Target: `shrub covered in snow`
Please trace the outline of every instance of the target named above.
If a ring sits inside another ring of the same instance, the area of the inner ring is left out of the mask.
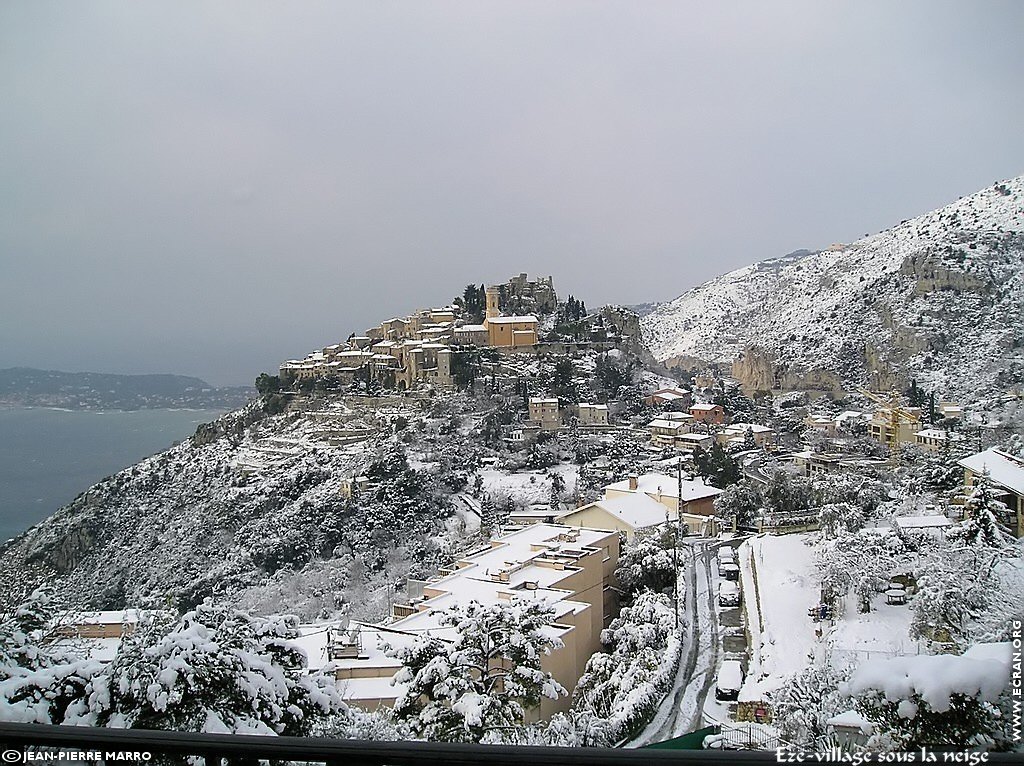
[[[623,609],[620,614],[601,635],[602,643],[608,648],[606,652],[595,653],[590,659],[576,689],[573,706],[576,711],[591,713],[607,721],[609,740],[614,741],[639,731],[651,718],[671,684],[680,659],[682,644],[671,599],[665,595],[648,591],[639,595],[632,606]]]
[[[999,660],[950,655],[922,655],[867,661],[858,668],[847,688],[851,694],[857,695],[857,709],[876,727],[868,746],[885,750],[912,750],[924,746],[946,745],[964,748],[990,748],[1004,741],[1003,727],[1008,726],[998,706],[1009,679],[1009,666]]]

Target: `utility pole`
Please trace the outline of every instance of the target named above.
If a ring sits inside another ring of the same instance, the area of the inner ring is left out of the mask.
[[[675,577],[674,583],[675,625],[678,630],[679,624],[679,556],[678,558],[681,517],[682,497],[682,478],[681,467],[682,461],[677,454],[677,520],[673,546]]]

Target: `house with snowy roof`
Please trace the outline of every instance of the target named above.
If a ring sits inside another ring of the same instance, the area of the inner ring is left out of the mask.
[[[528,423],[544,431],[556,431],[560,429],[562,424],[558,398],[532,397],[528,401]]]
[[[576,406],[578,422],[580,426],[604,426],[608,425],[608,408],[607,404],[581,402]]]
[[[722,425],[725,421],[725,416],[724,409],[721,405],[711,404],[695,404],[690,407],[690,413],[696,421],[706,424]]]
[[[640,475],[632,474],[625,480],[605,486],[602,499],[582,506],[558,518],[561,523],[577,526],[615,529],[631,540],[638,531],[678,521],[686,526],[690,534],[715,534],[713,501],[722,491],[698,481],[688,480],[657,473]]]
[[[692,404],[692,395],[690,391],[672,387],[668,388],[662,388],[648,394],[643,400],[646,405],[654,408],[675,407],[686,409]]]
[[[967,488],[972,488],[983,481],[995,490],[997,499],[1006,505],[1016,519],[1016,537],[1024,537],[1024,460],[997,448],[991,448],[957,461],[965,471],[964,483]]]
[[[333,672],[347,702],[369,710],[392,705],[404,689],[391,681],[400,667],[398,661],[388,655],[387,648],[409,645],[425,636],[450,641],[456,629],[441,623],[443,613],[474,601],[483,604],[529,599],[546,600],[554,609],[554,618],[544,631],[563,644],[542,659],[542,667],[570,692],[558,700],[542,699],[540,707],[532,712],[532,721],[569,708],[573,690],[590,656],[601,648],[600,632],[619,611],[614,573],[618,564],[619,534],[612,530],[581,529],[560,524],[536,523],[492,540],[489,544],[471,552],[428,581],[409,581],[406,601],[392,605],[393,619],[384,626],[346,622],[303,626],[300,638],[293,641],[307,654],[310,672],[323,669]]]
[[[663,418],[658,417],[648,423],[647,429],[651,435],[651,443],[656,446],[665,447],[673,447],[677,436],[689,432],[690,424],[685,421]]]
[[[716,438],[719,443],[723,445],[744,443],[749,432],[756,446],[760,448],[771,448],[775,442],[775,431],[770,427],[754,423],[733,423],[718,433]]]
[[[916,446],[928,452],[937,453],[941,451],[946,445],[949,440],[949,436],[945,430],[933,428],[927,428],[914,433],[915,443]]]

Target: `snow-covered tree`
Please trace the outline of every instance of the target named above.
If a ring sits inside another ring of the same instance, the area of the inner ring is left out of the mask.
[[[663,535],[656,531],[638,533],[622,550],[616,575],[626,601],[630,601],[639,593],[645,590],[660,592],[674,585],[676,581],[676,560],[673,555],[672,546],[675,541],[672,532]]]
[[[1017,616],[1024,600],[1020,582],[1019,547],[1005,545],[1000,535],[988,537],[982,527],[968,519],[957,529],[950,530],[945,541],[933,545],[922,558],[918,567],[918,591],[912,602],[913,618],[910,631],[912,636],[941,644],[952,644],[962,649],[979,640],[1005,640],[1010,617]]]
[[[823,536],[828,539],[833,539],[843,532],[856,532],[864,526],[865,519],[863,513],[858,507],[846,502],[824,504],[819,510],[820,529]]]
[[[786,741],[808,750],[822,750],[831,732],[826,721],[849,707],[849,697],[840,691],[840,687],[848,678],[848,670],[838,670],[829,663],[821,667],[808,667],[791,677],[772,694],[773,721]]]
[[[506,742],[522,724],[527,710],[540,704],[542,698],[556,699],[567,692],[542,666],[543,657],[563,644],[546,630],[554,615],[554,609],[544,601],[515,599],[511,602],[485,605],[475,602],[441,615],[440,623],[455,630],[451,641],[425,635],[409,646],[388,649],[389,654],[400,661],[404,667],[395,675],[395,682],[406,686],[393,707],[393,716],[407,722],[414,735],[431,740],[466,742]]]
[[[82,699],[89,682],[102,668],[101,664],[84,658],[72,640],[59,638],[55,631],[57,613],[50,588],[40,588],[33,592],[28,599],[0,621],[0,720],[55,724],[62,723],[69,706]]]
[[[860,611],[869,613],[873,597],[884,589],[905,550],[899,537],[886,531],[870,530],[862,530],[852,534],[842,533],[832,540],[824,540],[815,555],[820,572],[822,590],[825,598],[835,600],[843,597],[852,590],[857,594]]]
[[[624,608],[600,637],[607,650],[592,655],[574,693],[573,710],[590,713],[608,721],[608,741],[615,741],[642,728],[650,719],[672,681],[678,666],[682,645],[679,629],[675,624],[675,612],[670,598],[666,595],[647,591],[639,595],[632,606]]]
[[[750,526],[754,524],[764,504],[764,500],[758,483],[744,479],[725,488],[722,492],[714,501],[715,515],[728,522],[735,521],[737,526]]]
[[[257,618],[229,608],[206,602],[177,619],[154,614],[144,615],[136,630],[126,636],[114,660],[90,685],[88,700],[80,708],[78,722],[104,726],[219,732],[254,733],[305,736],[324,718],[347,711],[333,677],[303,672],[304,654],[289,640],[297,637],[297,620],[292,617]]]

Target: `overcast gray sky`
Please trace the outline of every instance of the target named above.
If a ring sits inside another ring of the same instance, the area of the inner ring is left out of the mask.
[[[804,247],[821,247],[882,229],[1024,170],[1024,3],[1018,2],[521,2],[55,2],[9,0],[0,4],[0,367],[22,365],[72,370],[193,373],[218,384],[249,383],[258,372],[394,315],[449,300],[469,282],[498,282],[519,271],[554,275],[557,290],[582,297],[590,305],[666,300],[725,271]]]

